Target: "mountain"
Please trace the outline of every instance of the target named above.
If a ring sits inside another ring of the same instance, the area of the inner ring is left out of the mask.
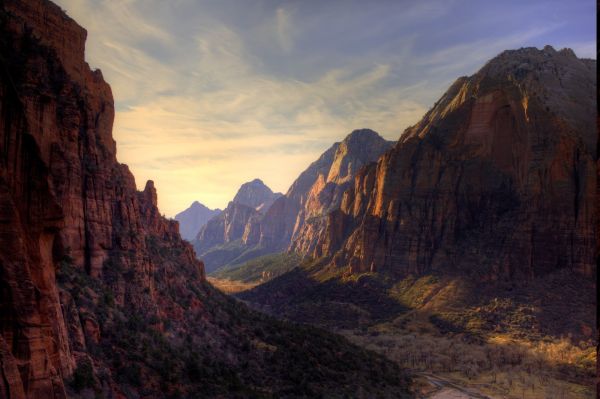
[[[238,266],[257,257],[279,252],[289,249],[302,253],[309,252],[314,244],[325,231],[325,220],[330,211],[339,208],[343,192],[351,186],[353,177],[362,167],[375,160],[394,144],[385,140],[374,131],[366,129],[352,131],[342,142],[336,143],[326,151],[298,177],[284,196],[273,194],[259,179],[243,184],[236,196],[221,215],[208,222],[199,234],[194,244],[196,251],[206,264],[207,272],[211,273],[224,267]],[[257,205],[266,198],[271,200],[266,207]]]
[[[178,221],[182,238],[191,241],[196,237],[201,228],[205,225],[207,221],[221,213],[221,209],[216,209],[212,210],[195,200],[188,208],[176,215],[174,219]]]
[[[343,192],[351,185],[356,173],[364,166],[376,160],[394,144],[386,140],[370,129],[360,129],[352,132],[341,142],[335,143],[304,171],[293,183],[286,194],[275,202],[259,222],[260,227],[254,229],[261,232],[257,243],[264,247],[280,250],[289,249],[303,253],[309,252],[317,239],[324,231],[324,221],[330,211],[340,207]]]
[[[246,183],[245,183],[240,187],[233,200],[233,203],[245,205],[260,211],[265,212],[277,198],[281,197],[282,193],[275,193],[259,179],[255,179]]]
[[[327,214],[323,230],[314,244],[307,246],[301,240],[291,245],[307,249],[313,260],[237,296],[263,310],[293,320],[344,331],[352,340],[396,359],[423,358],[430,360],[403,362],[407,367],[479,383],[497,382],[488,393],[493,396],[517,395],[512,378],[520,374],[522,386],[535,386],[537,378],[546,378],[548,388],[576,384],[563,389],[567,397],[591,397],[596,360],[596,293],[598,218],[598,153],[596,60],[578,59],[570,49],[557,51],[548,45],[544,49],[526,48],[502,52],[470,77],[459,77],[418,123],[407,129],[393,148],[357,173],[351,185],[342,195],[340,206]],[[568,360],[552,351],[562,346],[574,356]],[[524,348],[513,363],[505,361],[514,355],[507,348]],[[486,367],[474,366],[483,357],[489,359]],[[269,212],[278,210],[276,201]],[[527,365],[538,360],[535,369]]]
[[[472,276],[481,281],[527,281],[561,270],[589,277],[596,271],[596,177],[597,141],[595,60],[577,58],[569,48],[558,51],[547,45],[543,50],[528,48],[503,52],[472,76],[459,78],[418,124],[407,129],[395,146],[377,161],[358,172],[350,188],[342,194],[339,209],[328,213],[324,232],[309,252],[315,258],[323,256],[331,261],[327,264],[343,273],[387,272],[399,278],[436,271],[457,273]]]
[[[528,280],[561,269],[590,276],[595,268],[595,250],[593,245],[596,235],[595,179],[597,134],[596,125],[596,63],[592,60],[578,59],[570,49],[556,51],[549,46],[541,50],[530,48],[504,52],[489,62],[475,75],[458,79],[419,123],[406,131],[395,148],[358,176],[352,189],[345,194],[340,211],[328,219],[327,238],[319,244],[325,254],[332,256],[334,264],[355,273],[367,271],[388,270],[399,275],[437,270],[453,270],[476,274],[487,280]]]
[[[6,0],[0,4],[0,147],[0,331],[0,396],[4,398],[129,397],[310,397],[314,396],[401,397],[408,395],[407,381],[399,367],[381,356],[356,347],[343,338],[318,329],[277,320],[249,309],[243,304],[220,293],[206,282],[203,264],[196,260],[191,245],[180,238],[177,222],[164,219],[157,208],[157,193],[151,180],[140,193],[127,166],[116,162],[116,144],[112,136],[114,106],[111,90],[99,70],[92,71],[84,61],[85,31],[52,2],[41,0]]]
[[[244,254],[247,253],[250,257],[263,255],[263,251],[250,245],[246,245],[246,241],[251,241],[257,233],[255,221],[260,220],[265,212],[270,208],[274,201],[281,197],[281,193],[275,193],[259,179],[255,179],[249,182],[242,184],[234,198],[220,214],[212,218],[201,228],[192,242],[196,251],[205,264],[207,272],[211,272],[228,263],[245,260]]]

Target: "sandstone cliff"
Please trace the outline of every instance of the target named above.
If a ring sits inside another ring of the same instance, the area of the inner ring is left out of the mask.
[[[175,215],[174,219],[179,222],[181,237],[189,241],[194,240],[201,228],[205,225],[207,221],[221,213],[221,209],[216,209],[212,210],[195,200],[187,209]]]
[[[262,396],[308,395],[331,391],[343,396],[365,385],[362,396],[402,395],[405,391],[397,366],[364,352],[338,338],[304,327],[290,326],[254,312],[214,290],[204,279],[204,265],[196,260],[192,247],[180,238],[177,222],[164,219],[158,211],[154,184],[148,180],[143,191],[137,191],[134,179],[126,166],[116,162],[116,146],[111,134],[114,112],[112,93],[99,71],[92,71],[84,61],[85,30],[64,14],[58,7],[46,0],[6,0],[0,4],[0,278],[0,398],[131,397],[185,397]],[[295,381],[321,381],[317,384],[298,386]],[[344,353],[343,368],[337,362],[335,354]],[[309,355],[303,350],[304,344],[312,349]]]
[[[289,250],[303,254],[313,254],[315,245],[325,234],[326,222],[329,213],[339,208],[344,191],[352,185],[352,180],[357,172],[368,163],[373,162],[394,144],[385,140],[374,131],[366,129],[352,131],[342,142],[336,143],[325,152],[298,177],[285,195],[270,195],[271,191],[258,179],[243,185],[234,199],[219,217],[212,219],[199,233],[194,247],[206,264],[207,270],[210,273],[224,266],[233,266],[265,254]],[[254,206],[266,199],[272,200],[264,205]],[[237,240],[236,244],[219,247]]]
[[[352,131],[342,142],[336,143],[325,152],[296,179],[284,197],[278,199],[260,222],[260,246],[281,250],[288,249],[301,253],[312,253],[315,244],[324,234],[327,215],[332,211],[339,208],[344,191],[351,186],[355,174],[364,166],[375,161],[392,146],[392,142],[386,141],[374,131],[366,129]]]
[[[137,192],[134,179],[126,166],[117,164],[115,143],[111,132],[114,114],[112,94],[99,71],[91,71],[84,61],[84,45],[86,32],[51,3],[39,1],[6,1],[2,13],[2,78],[0,87],[2,132],[0,173],[1,245],[2,321],[0,325],[0,339],[3,349],[2,362],[9,371],[0,384],[9,397],[64,397],[63,377],[73,374],[78,359],[86,357],[87,326],[95,324],[92,320],[78,317],[73,320],[63,313],[72,299],[55,284],[55,273],[61,261],[67,259],[77,268],[98,279],[106,278],[107,264],[119,262],[124,272],[135,273],[137,285],[126,285],[121,275],[112,282],[116,303],[123,304],[127,298],[137,298],[142,291],[154,289],[152,278],[155,266],[148,254],[146,237],[157,237],[167,246],[179,249],[193,276],[200,280],[204,278],[203,265],[195,259],[192,248],[179,239],[177,224],[161,217],[156,207],[156,193],[152,182],[148,182],[143,192]],[[79,345],[72,345],[72,336],[80,336]]]
[[[382,156],[377,163],[362,171],[345,194],[339,212],[330,213],[326,232],[313,251],[314,256],[325,254],[333,257],[333,263],[351,273],[385,270],[399,275],[418,274],[433,270],[460,271],[487,279],[530,279],[562,268],[589,275],[595,270],[596,211],[596,61],[577,58],[571,50],[556,51],[548,46],[542,50],[530,48],[504,52],[489,62],[473,76],[459,78],[417,125],[408,129],[393,149]]]

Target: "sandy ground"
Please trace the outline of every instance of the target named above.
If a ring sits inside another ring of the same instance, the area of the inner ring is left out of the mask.
[[[207,277],[207,281],[220,290],[225,293],[230,294],[234,294],[242,291],[249,290],[259,284],[257,283],[244,283],[239,281],[235,281],[224,279],[219,279],[211,277]]]

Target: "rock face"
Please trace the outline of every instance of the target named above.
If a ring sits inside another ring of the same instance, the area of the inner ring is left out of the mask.
[[[393,143],[385,140],[374,131],[366,129],[352,131],[341,143],[336,143],[324,153],[303,172],[292,185],[285,196],[275,202],[260,222],[260,245],[280,250],[289,249],[304,254],[308,253],[313,254],[315,245],[325,232],[326,221],[330,212],[340,207],[344,191],[352,185],[353,178],[362,167],[377,160],[385,151],[391,148]]]
[[[0,398],[133,397],[223,397],[234,391],[243,396],[306,396],[334,392],[336,396],[346,396],[363,386],[361,397],[398,397],[406,394],[397,366],[364,352],[332,335],[270,319],[217,292],[205,280],[203,264],[196,260],[192,246],[180,238],[177,222],[164,219],[157,208],[157,193],[151,180],[140,193],[128,168],[116,161],[116,146],[111,134],[114,112],[111,91],[99,71],[92,71],[84,61],[85,31],[56,6],[45,0],[6,0],[0,3],[0,286]],[[318,385],[295,388],[298,381],[318,381]],[[344,354],[344,359],[337,361],[336,354]],[[310,355],[303,349],[306,344],[311,350]]]
[[[202,254],[213,247],[242,239],[246,230],[246,226],[251,219],[259,217],[260,213],[252,207],[234,202],[230,202],[222,213],[208,221],[198,234],[194,245],[199,254]]]
[[[189,241],[194,240],[202,227],[212,218],[219,215],[221,212],[220,208],[212,210],[197,201],[194,201],[189,208],[177,214],[174,219],[179,222],[180,233],[183,238]]]
[[[236,194],[233,200],[234,203],[245,205],[265,213],[276,199],[283,195],[280,193],[275,193],[259,179],[255,179],[242,185]]]
[[[40,1],[5,1],[2,10],[2,78],[0,84],[2,135],[0,147],[0,236],[1,294],[0,339],[3,376],[0,390],[9,397],[65,398],[63,378],[72,374],[79,359],[86,357],[86,340],[94,339],[94,320],[75,317],[72,324],[63,312],[68,296],[55,283],[55,274],[60,261],[68,258],[75,267],[96,278],[104,279],[108,263],[119,262],[124,271],[135,273],[138,281],[135,286],[125,285],[121,277],[113,283],[120,286],[115,299],[119,304],[145,290],[153,290],[153,263],[149,256],[145,237],[157,237],[169,247],[177,247],[199,281],[204,278],[203,265],[196,260],[191,246],[180,241],[177,224],[161,217],[156,206],[156,192],[150,180],[143,192],[137,192],[134,179],[126,166],[117,163],[115,142],[112,137],[114,110],[111,91],[99,71],[91,71],[84,61],[84,44],[87,33],[52,3]],[[79,337],[79,345],[72,345],[74,335]]]
[[[350,187],[357,171],[376,159],[394,144],[385,140],[374,131],[366,129],[352,131],[342,142],[336,143],[324,153],[299,176],[284,196],[274,194],[258,179],[242,185],[236,196],[220,216],[211,219],[200,232],[194,244],[196,251],[205,262],[209,273],[246,253],[241,259],[245,261],[265,254],[289,250],[303,254],[313,254],[315,245],[325,235],[327,217],[330,212],[339,208],[344,191]],[[235,250],[228,248],[226,256],[220,249],[217,258],[214,253],[206,254],[213,248],[239,240]]]
[[[193,243],[197,253],[201,256],[211,248],[245,238],[245,240],[250,240],[259,233],[253,229],[254,221],[260,219],[262,214],[270,208],[274,201],[281,197],[281,193],[275,193],[259,179],[255,179],[250,182],[244,183],[237,192],[234,198],[220,214],[208,220],[203,228],[198,232]]]
[[[571,50],[556,51],[548,46],[542,50],[530,48],[504,52],[489,62],[475,75],[458,79],[420,122],[406,131],[393,149],[382,156],[377,163],[361,171],[342,198],[340,211],[329,213],[326,230],[311,253],[316,256],[324,254],[332,257],[334,264],[352,273],[385,270],[399,275],[418,274],[433,270],[461,271],[487,279],[529,279],[560,269],[591,275],[596,261],[596,154],[598,134],[596,128],[596,61],[577,58]]]

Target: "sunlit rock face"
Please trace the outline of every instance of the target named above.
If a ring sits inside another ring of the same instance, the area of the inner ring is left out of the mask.
[[[343,192],[352,185],[353,178],[362,167],[377,160],[386,150],[390,149],[393,143],[386,140],[370,129],[360,129],[352,132],[342,142],[336,143],[307,168],[293,183],[285,196],[276,200],[260,223],[260,236],[259,243],[264,246],[280,249],[288,249],[305,254],[312,252],[316,243],[324,233],[325,221],[329,213],[340,207]]]
[[[598,135],[596,117],[596,60],[578,59],[570,49],[556,51],[548,45],[542,50],[527,48],[504,52],[489,62],[473,76],[459,78],[418,124],[406,130],[393,150],[387,152],[374,164],[359,172],[351,189],[343,194],[340,210],[329,214],[325,230],[311,254],[332,256],[334,264],[352,273],[385,270],[402,275],[437,270],[461,270],[484,279],[528,279],[564,268],[591,276],[596,260],[596,152]]]

